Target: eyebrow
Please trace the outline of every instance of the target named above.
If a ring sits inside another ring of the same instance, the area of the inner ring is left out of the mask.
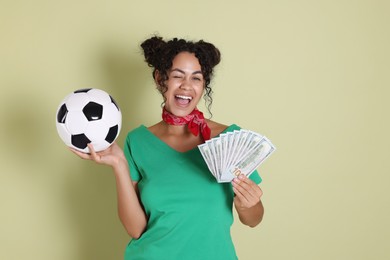
[[[171,72],[176,71],[181,73],[184,74],[186,73],[182,70],[177,68],[173,69],[169,72]],[[202,74],[203,75],[202,71],[194,71],[192,74],[192,75],[197,74]]]

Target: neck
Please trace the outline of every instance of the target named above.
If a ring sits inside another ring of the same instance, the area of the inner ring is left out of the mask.
[[[167,134],[172,135],[184,135],[191,134],[191,133],[188,128],[187,125],[173,125],[169,124],[162,120],[160,123],[161,127]]]

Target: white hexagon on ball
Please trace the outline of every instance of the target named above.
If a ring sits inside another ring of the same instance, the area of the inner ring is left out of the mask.
[[[121,128],[122,115],[119,107],[113,98],[106,92],[99,89],[91,88],[77,90],[66,96],[57,109],[56,118],[56,126],[59,136],[66,145],[72,148],[85,153],[89,153],[88,143],[92,143],[94,149],[98,152],[106,149],[118,138]]]

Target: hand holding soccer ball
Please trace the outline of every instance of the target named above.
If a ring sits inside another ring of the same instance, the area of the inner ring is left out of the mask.
[[[120,109],[115,101],[109,94],[102,90],[91,88],[89,89],[81,89],[73,92],[64,98],[57,109],[56,118],[56,125],[58,133],[60,137],[66,145],[78,151],[85,153],[89,153],[88,143],[92,144],[96,152],[102,151],[106,149],[115,141],[119,134],[121,127],[121,123],[122,117]]]

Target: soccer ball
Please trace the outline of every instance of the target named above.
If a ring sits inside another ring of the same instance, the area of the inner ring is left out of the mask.
[[[77,150],[85,153],[89,153],[88,143],[92,143],[95,151],[101,151],[106,149],[115,141],[119,134],[121,127],[122,116],[119,106],[109,94],[102,90],[93,88],[77,90],[66,96],[57,109],[56,118],[56,123],[57,131],[60,137],[66,145]]]

